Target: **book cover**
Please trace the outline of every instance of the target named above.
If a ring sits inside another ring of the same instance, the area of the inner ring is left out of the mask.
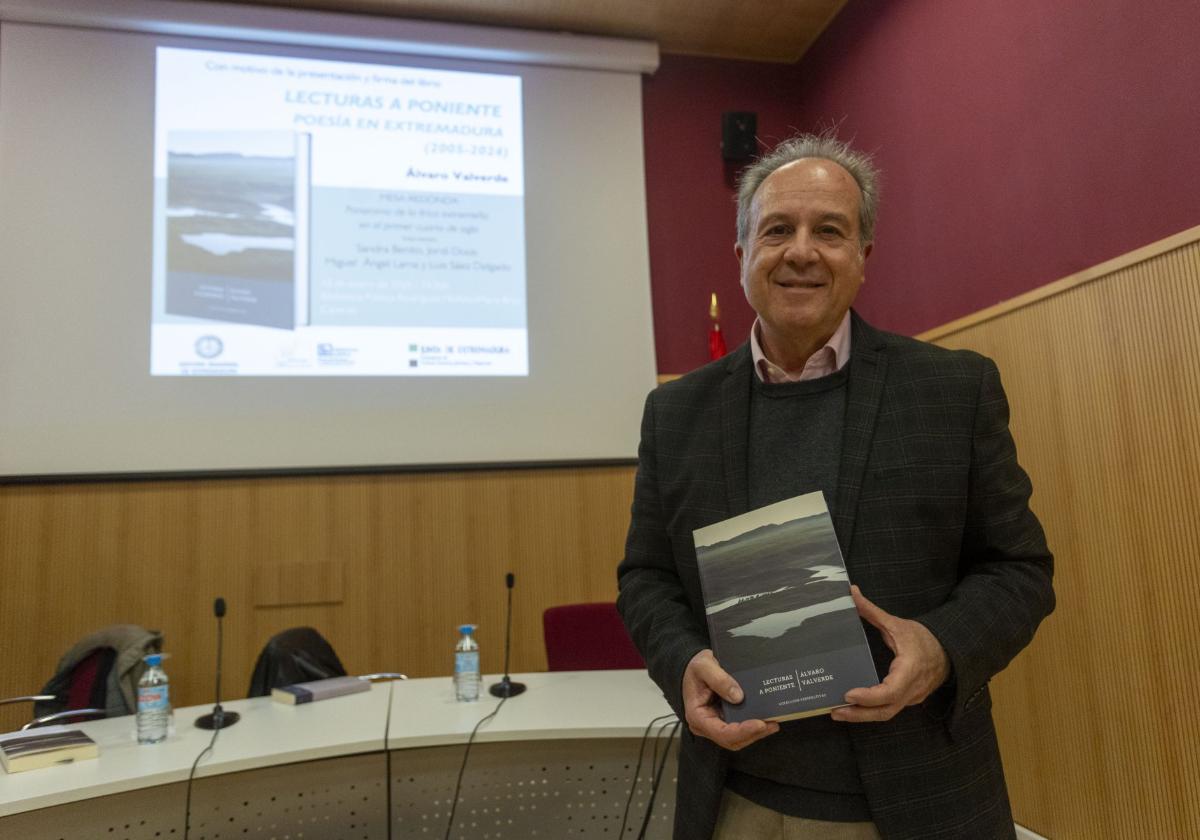
[[[35,730],[0,737],[0,762],[8,774],[98,757],[99,749],[95,741],[80,730],[66,730],[56,727],[44,732]]]
[[[298,320],[307,324],[308,217],[311,135],[281,131],[173,131],[168,134],[166,225],[166,312],[224,322],[294,329]]]
[[[350,694],[370,691],[371,683],[353,676],[343,676],[273,688],[271,697],[274,701],[286,704],[298,705]]]
[[[695,546],[713,652],[721,666],[736,679],[746,695],[741,705],[724,704],[725,719],[731,723],[754,718],[779,721],[821,714],[843,705],[847,690],[879,683],[862,625],[851,596],[846,568],[823,494],[816,492],[788,499],[694,531]]]

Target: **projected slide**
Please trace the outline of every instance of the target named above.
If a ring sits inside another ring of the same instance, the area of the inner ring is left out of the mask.
[[[523,376],[528,374],[521,90],[519,77],[161,47],[157,49],[152,341],[150,367],[153,375],[294,376]]]

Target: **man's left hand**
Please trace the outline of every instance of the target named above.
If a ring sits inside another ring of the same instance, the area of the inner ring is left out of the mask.
[[[933,634],[922,623],[893,616],[866,599],[857,586],[851,586],[851,593],[860,616],[880,631],[884,641],[895,655],[885,679],[878,685],[853,689],[845,695],[845,701],[853,705],[834,709],[831,714],[834,720],[850,722],[875,722],[889,720],[907,706],[921,703],[949,677],[950,665],[947,654]]]

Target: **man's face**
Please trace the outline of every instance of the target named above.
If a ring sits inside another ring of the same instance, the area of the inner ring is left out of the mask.
[[[784,356],[788,347],[805,347],[829,338],[855,299],[864,278],[864,265],[871,248],[861,244],[859,220],[860,191],[853,177],[838,164],[819,158],[805,158],[778,168],[762,182],[753,200],[747,242],[734,248],[741,265],[741,280],[747,299],[761,320],[763,341],[769,355]]]

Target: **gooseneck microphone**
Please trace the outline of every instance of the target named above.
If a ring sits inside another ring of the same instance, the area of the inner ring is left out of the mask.
[[[489,687],[489,693],[496,697],[506,698],[516,696],[522,693],[527,689],[525,684],[511,681],[509,674],[512,608],[512,593],[515,581],[513,573],[509,572],[506,576],[506,584],[508,591],[505,648],[504,675],[501,681]]]
[[[226,604],[224,598],[218,597],[214,603],[214,614],[217,620],[217,649],[216,672],[215,704],[212,712],[197,719],[195,725],[199,728],[207,730],[217,730],[227,728],[239,721],[240,715],[236,712],[226,712],[222,707],[220,701],[221,693],[220,689],[223,642],[223,624],[222,620],[226,612]]]

